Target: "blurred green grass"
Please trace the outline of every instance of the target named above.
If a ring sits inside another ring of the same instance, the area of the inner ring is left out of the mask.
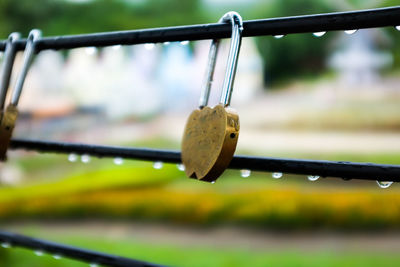
[[[176,178],[178,174],[178,170],[171,166],[167,166],[161,171],[153,171],[151,176],[147,175],[152,168],[149,164],[141,163],[136,163],[129,166],[114,167],[112,168],[102,167],[101,169],[91,170],[80,173],[73,174],[52,182],[33,184],[16,188],[10,187],[0,189],[0,201],[18,201],[31,198],[40,197],[47,197],[78,194],[93,191],[98,191],[122,188],[128,188],[132,187],[137,188],[153,186],[164,184]],[[36,167],[32,168],[33,164],[30,169],[35,169]]]
[[[199,266],[227,266],[231,267],[240,266],[350,266],[399,266],[400,262],[400,254],[392,252],[366,253],[351,251],[344,252],[342,251],[329,251],[325,250],[311,251],[291,250],[283,251],[273,250],[265,251],[261,249],[257,250],[226,248],[213,248],[201,246],[182,246],[140,242],[137,240],[108,240],[103,238],[99,238],[76,236],[49,235],[45,229],[35,229],[35,231],[25,231],[26,234],[33,234],[37,236],[45,236],[51,240],[71,245],[146,261],[171,266],[189,266],[194,267]],[[24,267],[28,266],[37,267],[62,267],[66,266],[73,267],[88,266],[88,263],[83,263],[68,259],[57,260],[48,255],[37,257],[32,251],[18,248],[6,249],[0,248],[0,260],[3,266]]]

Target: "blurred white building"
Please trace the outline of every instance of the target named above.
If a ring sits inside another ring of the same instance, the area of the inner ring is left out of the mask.
[[[81,106],[100,107],[109,118],[120,118],[132,116],[145,116],[162,112],[194,109],[197,105],[204,77],[210,41],[200,41],[193,44],[193,52],[188,44],[182,44],[178,42],[166,44],[148,44],[144,45],[107,47],[100,50],[91,47],[71,50],[65,60],[60,52],[50,51],[42,51],[34,62],[26,81],[21,100],[21,110],[29,111],[38,114],[46,115],[67,113]],[[262,88],[262,63],[252,38],[243,39],[232,100],[234,105],[248,103]],[[222,43],[217,63],[210,105],[216,105],[220,96],[229,48],[229,41]]]
[[[330,67],[334,68],[339,74],[339,80],[345,85],[349,85],[353,87],[356,85],[370,85],[379,81],[379,73],[383,68],[390,67],[394,61],[391,53],[381,52],[377,51],[377,40],[385,41],[383,33],[378,30],[361,30],[351,35],[344,34],[339,38],[337,43],[339,47],[337,51],[333,53],[328,63]]]

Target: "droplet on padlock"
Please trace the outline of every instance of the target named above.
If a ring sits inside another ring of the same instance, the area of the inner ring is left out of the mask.
[[[199,108],[192,112],[187,121],[182,142],[182,161],[185,166],[185,172],[189,177],[210,182],[215,181],[224,171],[228,166],[233,157],[237,144],[240,127],[238,115],[235,110],[229,107],[231,98],[233,85],[241,42],[241,35],[243,28],[242,20],[239,14],[235,12],[228,12],[221,18],[219,22],[227,22],[232,24],[232,37],[223,87],[221,95],[220,103],[213,108],[207,106],[211,87],[219,44],[219,40],[213,40],[210,48],[208,66],[205,83],[200,99]]]

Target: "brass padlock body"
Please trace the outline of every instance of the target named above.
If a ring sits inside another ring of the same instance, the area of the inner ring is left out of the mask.
[[[3,113],[0,125],[0,160],[5,162],[6,158],[6,154],[9,144],[11,140],[12,133],[18,116],[18,111],[16,107],[16,106],[10,104]]]
[[[240,128],[238,115],[234,109],[219,104],[213,108],[207,107],[200,109],[194,110],[189,117],[187,121],[183,137],[182,146],[182,161],[185,167],[185,172],[189,177],[210,182],[215,181],[224,171],[228,166],[232,158],[236,148]]]

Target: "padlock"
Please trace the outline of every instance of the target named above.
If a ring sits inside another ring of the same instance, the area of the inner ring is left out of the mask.
[[[20,39],[20,34],[16,32],[12,32],[9,36],[7,40],[5,49],[3,65],[0,76],[0,112],[3,113],[4,106],[7,93],[10,81],[12,70],[14,63],[17,50],[16,49],[17,44],[16,41]]]
[[[10,102],[4,112],[4,102],[7,92],[7,88],[0,96],[5,98],[2,101],[2,112],[3,112],[0,124],[0,160],[5,162],[6,158],[6,154],[9,144],[11,140],[12,134],[18,115],[18,111],[17,107],[22,90],[25,79],[30,66],[33,60],[34,55],[36,51],[36,45],[38,40],[41,36],[41,32],[37,29],[33,29],[29,34],[26,45],[24,55],[22,68],[17,78],[16,84],[13,91]],[[9,87],[7,85],[5,88]]]
[[[240,128],[239,121],[239,117],[235,110],[229,107],[231,99],[233,86],[241,43],[243,27],[242,19],[238,13],[234,12],[227,12],[218,22],[231,23],[232,27],[232,33],[229,54],[227,64],[227,69],[224,80],[220,103],[213,108],[207,106],[215,67],[218,49],[220,40],[213,40],[210,49],[206,77],[199,103],[199,108],[193,111],[187,120],[183,136],[181,160],[185,167],[185,171],[188,177],[210,182],[214,181],[225,171],[232,159],[236,148]]]
[[[13,121],[15,116],[15,112],[8,112],[4,111],[5,102],[9,85],[16,54],[16,41],[20,39],[20,34],[15,32],[10,34],[6,44],[5,51],[3,66],[1,73],[0,88],[0,129],[10,129],[5,125],[10,125],[10,121]],[[0,130],[0,160],[4,160],[9,140],[8,134],[8,130]],[[4,120],[4,126],[2,125]]]

